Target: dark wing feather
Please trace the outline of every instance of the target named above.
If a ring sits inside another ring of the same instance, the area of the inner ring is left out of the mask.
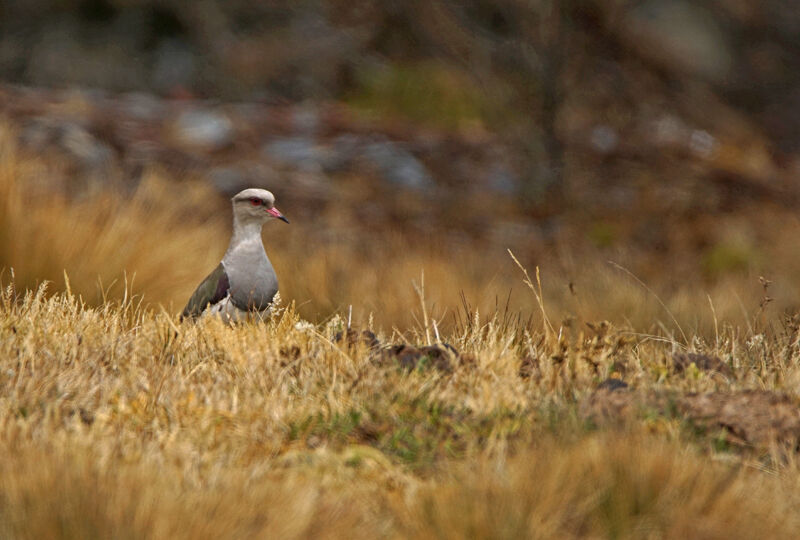
[[[199,316],[206,308],[210,304],[214,304],[224,299],[229,294],[230,284],[228,276],[222,263],[220,263],[212,273],[207,276],[192,295],[182,313],[182,318]]]

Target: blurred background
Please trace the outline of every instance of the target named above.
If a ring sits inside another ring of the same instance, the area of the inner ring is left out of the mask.
[[[539,266],[545,306],[556,323],[610,319],[648,332],[713,331],[717,320],[753,326],[792,310],[800,301],[800,221],[800,5],[790,0],[438,1],[304,1],[6,0],[0,4],[0,258],[3,282],[24,290],[50,279],[50,291],[70,286],[92,305],[123,294],[126,284],[147,303],[176,312],[225,251],[230,229],[229,196],[250,185],[269,188],[292,223],[265,226],[265,244],[281,279],[283,300],[296,302],[304,316],[318,321],[352,305],[355,319],[403,328],[421,317],[420,293],[442,325],[455,324],[466,307],[535,317],[539,309],[508,249],[534,274]]]

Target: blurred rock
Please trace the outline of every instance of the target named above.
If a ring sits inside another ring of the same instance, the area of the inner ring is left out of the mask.
[[[594,127],[591,132],[590,139],[590,144],[595,151],[601,154],[609,154],[615,151],[619,144],[619,135],[615,129],[607,125],[602,124]]]
[[[676,402],[678,411],[687,417],[698,426],[710,430],[724,430],[727,442],[743,446],[772,447],[776,444],[788,446],[791,450],[796,451],[800,442],[800,410],[795,399],[787,395],[763,390],[745,390],[729,394],[718,392],[709,392],[697,394],[689,394]]]
[[[143,165],[156,162],[160,159],[161,146],[158,142],[145,140],[139,140],[133,141],[127,146],[125,156],[125,161],[130,164]]]
[[[597,390],[605,390],[610,392],[621,391],[628,389],[628,384],[620,379],[616,378],[608,378],[597,385]]]
[[[727,377],[733,377],[734,373],[730,366],[716,356],[711,356],[706,354],[690,353],[676,353],[672,355],[673,367],[677,373],[681,373],[687,370],[693,364],[698,370],[717,372]]]
[[[179,143],[193,148],[207,150],[218,150],[228,146],[232,143],[234,132],[233,124],[226,114],[215,111],[195,108],[182,112],[175,121],[173,125],[173,132]]]
[[[58,126],[52,119],[45,117],[34,117],[24,124],[19,134],[18,139],[21,145],[26,148],[33,151],[40,152],[49,144],[55,141],[58,136]]]
[[[302,135],[311,136],[316,133],[320,125],[320,120],[319,113],[315,108],[308,106],[301,107],[298,107],[293,110],[291,115],[292,125],[296,132]]]
[[[688,152],[694,156],[703,159],[708,159],[714,156],[718,145],[717,139],[712,134],[705,130],[693,128],[676,116],[665,114],[654,120],[646,122],[641,128],[642,134],[652,144],[663,149],[668,149],[683,152]]]
[[[520,378],[527,379],[532,378],[535,380],[539,380],[541,376],[541,371],[539,367],[539,363],[537,358],[533,356],[525,356],[522,360],[518,371],[518,375]]]
[[[349,170],[354,164],[361,152],[365,143],[363,137],[349,133],[336,136],[331,142],[331,150],[325,162],[326,170],[330,172],[339,172]]]
[[[108,165],[114,156],[114,151],[109,145],[99,140],[83,127],[75,122],[63,119],[40,117],[35,117],[23,126],[18,137],[20,144],[30,150],[40,153],[49,147],[54,147],[75,159],[82,168],[94,169]]]
[[[486,185],[493,191],[506,195],[510,195],[514,193],[518,190],[520,182],[519,178],[510,168],[503,164],[499,163],[494,163],[488,167],[486,174]]]
[[[610,425],[617,424],[633,419],[641,406],[639,397],[626,388],[612,387],[613,383],[606,385],[601,385],[594,391],[583,399],[579,405],[579,414],[582,419],[600,425]],[[654,402],[659,403],[654,398]]]
[[[406,188],[417,189],[428,189],[434,185],[434,181],[423,163],[398,144],[390,141],[380,141],[371,143],[364,147],[362,156],[384,179],[392,183]]]
[[[120,101],[120,107],[124,113],[134,119],[151,121],[163,118],[166,108],[162,100],[158,99],[154,95],[141,92],[133,92],[122,95]]]
[[[275,139],[265,144],[262,149],[263,153],[272,159],[284,165],[307,172],[321,172],[328,157],[328,152],[314,140],[308,137],[299,136],[297,137]]]
[[[703,130],[693,130],[689,138],[689,150],[698,157],[706,159],[710,158],[713,154],[716,146],[716,140],[711,134]]]
[[[459,352],[449,344],[422,346],[400,343],[380,351],[372,358],[380,365],[388,366],[396,365],[405,370],[426,369],[432,368],[440,372],[451,373],[454,369],[453,361],[459,358]]]
[[[62,147],[75,157],[85,167],[91,169],[96,169],[105,166],[109,164],[114,154],[113,150],[106,144],[98,140],[82,127],[72,124],[65,126],[61,141]]]
[[[714,392],[679,394],[672,392],[654,391],[644,394],[636,394],[625,388],[599,388],[584,398],[579,406],[579,414],[583,419],[602,425],[631,421],[645,414],[651,418],[655,413],[668,418],[680,417],[701,432],[716,437],[723,437],[728,443],[743,447],[768,448],[775,449],[775,444],[784,445],[795,452],[800,441],[800,412],[795,399],[780,393],[758,390],[743,390],[732,392]]]
[[[653,121],[643,129],[644,134],[649,134],[650,141],[655,145],[663,147],[666,146],[677,147],[681,145],[685,139],[689,130],[682,120],[672,115],[664,115]]]
[[[345,331],[339,331],[334,335],[333,342],[337,344],[344,345],[349,349],[356,348],[360,343],[370,349],[377,350],[381,345],[380,341],[372,331],[366,329],[359,332],[353,329],[348,329]]]

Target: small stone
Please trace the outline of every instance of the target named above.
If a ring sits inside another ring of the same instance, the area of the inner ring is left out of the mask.
[[[320,121],[319,114],[315,108],[306,106],[294,109],[291,116],[292,124],[296,132],[306,135],[312,135],[318,131]]]
[[[334,343],[346,345],[349,348],[355,347],[359,342],[371,349],[375,349],[379,347],[380,343],[375,334],[368,330],[363,330],[359,332],[353,329],[349,329],[345,332],[341,331],[337,332],[333,339]]]
[[[671,115],[664,115],[653,121],[645,131],[651,138],[654,144],[663,147],[673,147],[681,145],[688,133],[688,127],[678,118]]]
[[[22,146],[34,151],[41,151],[58,136],[58,127],[54,121],[46,117],[35,117],[25,124],[21,129],[18,137],[19,141]]]
[[[716,140],[709,132],[702,130],[693,130],[689,139],[689,150],[695,155],[701,158],[707,159],[713,155],[716,145]]]
[[[401,343],[384,350],[375,359],[383,365],[397,364],[402,368],[408,370],[432,368],[450,374],[454,369],[450,359],[459,357],[458,351],[449,344],[424,346],[417,346]]]
[[[607,378],[598,385],[597,390],[606,390],[611,392],[616,391],[624,390],[628,388],[628,384],[621,380],[616,378]]]
[[[538,362],[536,358],[532,356],[527,356],[522,359],[518,372],[519,377],[526,379],[533,377],[537,378],[540,373]]]
[[[175,134],[179,141],[187,146],[211,150],[216,150],[224,148],[232,143],[234,132],[233,122],[224,114],[216,111],[198,109],[191,109],[180,114],[174,124]]]
[[[114,152],[108,145],[100,141],[82,127],[74,124],[65,125],[61,140],[61,144],[65,150],[80,161],[83,166],[94,169],[108,164],[112,159]]]
[[[306,137],[292,137],[276,139],[265,144],[262,150],[268,157],[284,165],[306,172],[321,172],[326,158],[326,153],[325,149],[319,146],[313,139]]]
[[[362,137],[350,133],[347,133],[336,136],[330,143],[330,151],[324,164],[326,172],[338,172],[350,169],[354,164],[363,150],[365,142]]]
[[[676,372],[680,373],[685,371],[690,365],[694,364],[696,368],[702,371],[710,371],[720,373],[728,377],[733,376],[733,371],[730,366],[717,357],[704,354],[694,353],[679,353],[672,356],[673,366]]]
[[[597,152],[604,155],[609,154],[615,151],[619,144],[619,135],[615,129],[607,125],[598,125],[592,129],[590,137],[590,142],[593,149]]]
[[[82,422],[87,425],[92,425],[95,419],[94,414],[83,408],[79,408],[79,415]]]
[[[396,143],[389,141],[369,143],[363,150],[364,159],[386,180],[392,183],[408,188],[420,190],[432,187],[434,182],[425,165],[410,152]]]
[[[487,174],[487,182],[488,186],[492,191],[506,195],[511,195],[517,191],[520,183],[519,177],[508,167],[499,163],[495,163],[489,167]]]
[[[165,111],[165,106],[163,102],[152,95],[142,92],[133,92],[123,95],[120,104],[122,111],[134,119],[149,121],[156,120],[162,117]]]

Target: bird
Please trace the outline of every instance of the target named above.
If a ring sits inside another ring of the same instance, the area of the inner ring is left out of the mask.
[[[261,236],[262,227],[268,220],[278,219],[288,224],[289,220],[275,207],[275,196],[268,190],[249,187],[232,197],[233,221],[233,231],[228,248],[220,263],[200,284],[190,298],[181,315],[181,319],[193,319],[210,314],[218,315],[228,322],[235,322],[249,319],[254,316],[268,315],[270,306],[278,290],[277,276],[264,248]]]

